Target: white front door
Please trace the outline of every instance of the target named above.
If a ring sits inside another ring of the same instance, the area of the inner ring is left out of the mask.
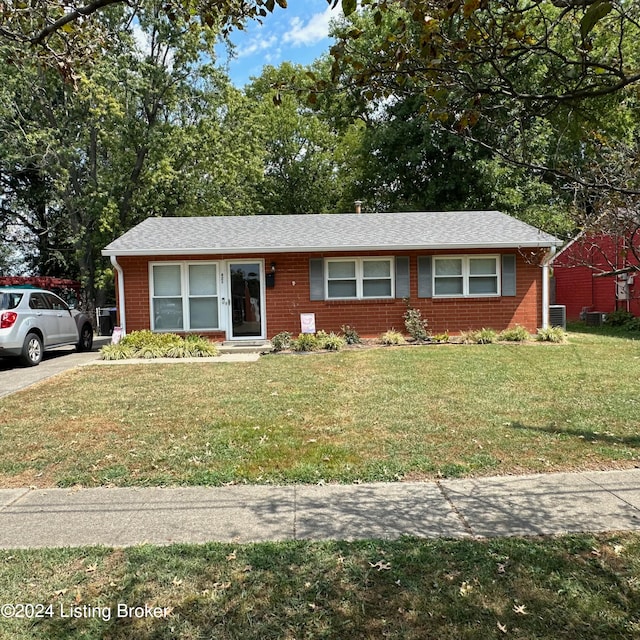
[[[227,307],[229,311],[227,335],[230,340],[249,340],[264,339],[265,333],[264,302],[264,262],[259,260],[228,263],[228,302]]]

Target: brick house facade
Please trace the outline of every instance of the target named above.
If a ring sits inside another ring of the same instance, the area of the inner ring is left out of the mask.
[[[518,324],[533,332],[544,323],[546,260],[560,241],[497,211],[409,214],[340,214],[329,216],[260,216],[194,219],[149,219],[105,248],[117,271],[119,322],[129,331],[144,329],[194,332],[216,339],[265,339],[285,330],[295,335],[301,331],[301,314],[315,314],[315,329],[339,332],[342,325],[351,325],[363,336],[374,336],[393,328],[403,331],[407,302],[422,313],[433,333],[452,332],[487,327],[501,330]],[[255,235],[255,250],[247,249],[246,233]]]

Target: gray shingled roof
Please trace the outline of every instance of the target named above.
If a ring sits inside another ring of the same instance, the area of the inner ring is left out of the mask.
[[[466,211],[462,212],[419,212],[364,214],[329,214],[148,218],[103,249],[103,255],[152,255],[270,253],[291,251],[320,252],[334,250],[361,251],[383,249],[398,250],[541,247],[559,246],[563,243],[556,238],[516,219],[496,211]]]

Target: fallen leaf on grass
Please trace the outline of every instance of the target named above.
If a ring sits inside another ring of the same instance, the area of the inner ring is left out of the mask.
[[[507,627],[499,622],[497,622],[497,626],[498,628],[501,632],[506,634],[507,632]]]
[[[369,563],[372,568],[377,568],[378,571],[386,570],[390,570],[391,569],[391,565],[390,563],[386,563],[382,560],[377,561],[379,562],[373,563]]]
[[[517,614],[524,615],[528,615],[528,612],[524,609],[526,609],[526,605],[515,605],[514,603],[513,611]]]

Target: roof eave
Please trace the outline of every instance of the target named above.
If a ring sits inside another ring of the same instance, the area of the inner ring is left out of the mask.
[[[558,246],[562,246],[563,242],[558,240],[550,241],[494,243],[454,243],[423,245],[377,245],[325,246],[275,247],[253,247],[219,248],[215,247],[197,248],[146,249],[142,250],[129,249],[125,250],[113,249],[105,249],[101,252],[103,256],[170,256],[197,255],[230,255],[253,254],[345,252],[382,251],[414,251],[447,250],[496,249],[547,248]]]

